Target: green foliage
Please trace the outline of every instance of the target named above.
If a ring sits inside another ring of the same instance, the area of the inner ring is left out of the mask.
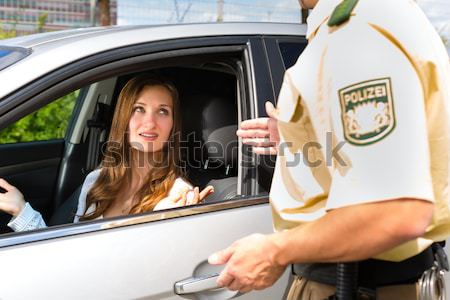
[[[7,31],[2,28],[2,26],[0,26],[0,39],[4,39],[16,37],[17,35],[15,30],[13,30]]]
[[[37,31],[41,33],[42,32],[47,20],[48,14],[47,12],[39,15],[38,20],[37,27]]]
[[[7,143],[15,143],[22,142],[39,141],[63,138],[65,134],[79,91],[77,90],[49,104],[44,107],[12,124],[0,132],[0,144]]]

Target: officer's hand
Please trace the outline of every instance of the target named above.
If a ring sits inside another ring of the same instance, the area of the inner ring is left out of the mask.
[[[280,140],[277,128],[277,122],[275,116],[275,108],[271,102],[266,102],[266,111],[269,117],[270,118],[258,118],[254,119],[246,120],[242,122],[238,131],[237,130],[237,135],[243,139],[242,142],[248,145],[253,146],[253,152],[260,154],[277,154],[277,150],[279,141]]]
[[[226,264],[217,281],[218,285],[234,291],[247,292],[264,289],[273,285],[283,273],[287,266],[277,265],[273,259],[279,249],[275,243],[270,240],[269,236],[258,234],[254,234],[235,242],[229,247],[210,256],[208,260],[210,264],[219,265]]]

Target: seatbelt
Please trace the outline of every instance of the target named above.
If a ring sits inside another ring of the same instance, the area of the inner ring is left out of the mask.
[[[106,129],[110,111],[110,106],[104,103],[98,102],[96,106],[96,110],[93,118],[87,121],[88,133],[88,154],[86,162],[85,172],[86,174],[92,171],[98,166],[100,153],[100,148],[103,141],[100,140],[102,132]]]

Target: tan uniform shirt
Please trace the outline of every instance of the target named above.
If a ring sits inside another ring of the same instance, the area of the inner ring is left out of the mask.
[[[416,255],[435,241],[444,240],[450,235],[450,219],[448,186],[449,180],[449,126],[450,72],[449,58],[440,38],[416,3],[410,0],[359,0],[349,21],[337,27],[327,27],[328,18],[340,0],[320,0],[308,19],[308,45],[295,65],[286,72],[277,107],[281,142],[270,195],[276,231],[286,229],[320,218],[329,210],[351,205],[384,201],[401,198],[414,198],[435,202],[433,220],[424,237],[403,244],[377,257],[381,259],[396,261]]]

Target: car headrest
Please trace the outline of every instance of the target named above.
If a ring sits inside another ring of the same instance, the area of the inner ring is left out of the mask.
[[[238,140],[236,135],[237,125],[237,114],[236,103],[231,99],[227,99],[216,96],[211,98],[205,105],[202,112],[202,138],[206,149],[207,159],[204,166],[205,169],[220,168],[225,167],[227,174],[230,169],[237,166],[238,156]]]

